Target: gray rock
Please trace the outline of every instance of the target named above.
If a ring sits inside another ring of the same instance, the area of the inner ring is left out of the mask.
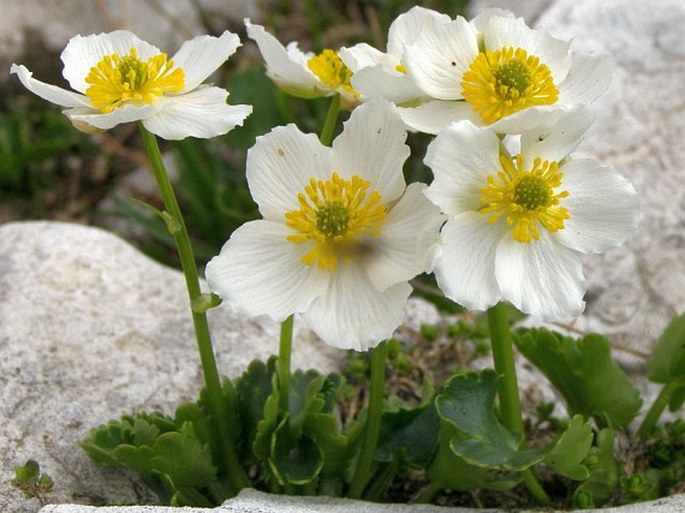
[[[217,513],[357,513],[361,511],[369,513],[496,513],[502,510],[488,509],[454,508],[425,505],[374,504],[344,499],[325,497],[294,497],[270,495],[253,490],[244,490],[239,496],[226,502],[222,506],[213,509],[153,507],[147,506],[129,507],[94,508],[85,506],[69,505],[46,506],[38,513],[206,513],[210,512]],[[658,500],[614,508],[583,510],[588,513],[676,513],[685,511],[685,494]],[[533,513],[529,510],[517,510],[521,513]]]
[[[203,384],[182,274],[153,262],[122,240],[102,230],[63,223],[31,222],[0,225],[0,446],[3,452],[0,467],[0,510],[4,513],[35,513],[38,505],[9,486],[14,467],[34,458],[56,482],[50,500],[92,504],[152,502],[153,497],[129,474],[101,468],[90,462],[78,445],[93,427],[127,413],[157,410],[170,415],[181,402],[194,400]],[[239,319],[222,305],[209,313],[220,372],[233,377],[241,373],[253,358],[264,359],[278,351],[279,326],[271,321]],[[315,368],[327,372],[338,368],[343,352],[324,347],[301,323],[296,323],[292,365],[297,368]]]

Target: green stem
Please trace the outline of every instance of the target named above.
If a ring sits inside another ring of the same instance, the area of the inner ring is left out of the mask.
[[[521,408],[519,396],[512,340],[508,322],[506,304],[499,303],[488,310],[488,318],[495,370],[502,376],[503,380],[499,390],[500,410],[502,421],[511,432],[523,435],[524,427],[521,415]]]
[[[396,474],[398,470],[398,462],[396,458],[389,463],[384,464],[381,470],[376,475],[372,483],[371,483],[364,496],[364,500],[372,502],[378,502],[383,494],[385,493]]]
[[[507,309],[505,303],[499,303],[488,310],[488,319],[495,371],[503,377],[499,390],[499,398],[501,419],[503,423],[512,433],[524,435],[524,425],[522,420],[520,400],[519,396],[512,339],[507,316]],[[551,501],[544,490],[535,477],[531,470],[527,469],[523,473],[523,483],[540,504],[550,505]]]
[[[347,496],[354,499],[360,499],[367,483],[372,465],[380,430],[381,418],[383,406],[385,379],[386,344],[384,341],[371,351],[371,364],[370,368],[371,378],[369,393],[369,401],[360,455],[355,473]]]
[[[289,387],[291,368],[292,337],[293,333],[293,315],[291,315],[281,323],[279,350],[279,405],[282,412],[289,412]]]
[[[430,502],[441,489],[440,485],[434,482],[431,482],[428,487],[423,490],[423,491],[414,502],[421,504],[426,504]]]
[[[230,484],[236,494],[243,488],[249,486],[249,481],[237,458],[233,433],[230,428],[234,423],[227,406],[234,397],[235,392],[230,381],[226,379],[223,391],[214,355],[206,313],[191,308],[192,318],[209,401],[209,407],[215,423],[222,455]],[[167,224],[174,239],[180,259],[191,306],[203,300],[196,263],[187,229],[174,192],[163,162],[156,138],[141,125],[141,134],[169,220]],[[225,400],[224,393],[228,396],[229,402]]]
[[[341,102],[339,94],[333,94],[320,136],[320,142],[326,146],[330,145],[338,118],[340,111],[340,106]]]
[[[648,411],[637,432],[637,435],[642,438],[647,437],[651,432],[655,426],[661,415],[670,401],[672,394],[679,388],[685,384],[682,380],[673,380],[664,385]]]

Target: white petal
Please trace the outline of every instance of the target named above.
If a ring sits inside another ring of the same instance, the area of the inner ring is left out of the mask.
[[[537,156],[543,160],[560,161],[574,151],[580,142],[583,135],[591,125],[593,120],[593,113],[591,108],[584,104],[576,104],[561,114],[557,122],[550,127],[541,126],[523,133],[521,137],[521,151],[527,163],[531,163]]]
[[[403,164],[411,152],[405,142],[407,134],[403,123],[395,107],[387,101],[377,99],[366,103],[354,110],[345,124],[342,132],[332,143],[331,161],[333,168],[342,177],[348,179],[355,175],[371,182],[369,190],[377,190],[381,195],[384,202],[389,202],[399,197],[405,189],[405,183],[402,171]]]
[[[405,46],[414,43],[424,27],[428,24],[436,22],[445,23],[451,22],[451,18],[447,15],[436,11],[418,6],[414,6],[406,12],[401,14],[391,23],[388,33],[388,43],[387,47],[388,53],[398,56],[402,56]]]
[[[511,11],[499,8],[487,8],[480,12],[480,13],[470,20],[470,22],[479,32],[483,32],[487,26],[491,17],[496,16],[513,18],[516,16]]]
[[[203,86],[183,95],[166,97],[164,102],[160,104],[159,110],[153,115],[144,119],[143,124],[149,131],[167,140],[178,140],[188,137],[209,138],[225,134],[235,127],[242,124],[244,120],[252,111],[252,105],[230,105],[226,103],[228,92],[223,89],[216,87]]]
[[[296,89],[313,90],[319,82],[317,78],[303,63],[293,60],[291,55],[294,51],[292,46],[287,50],[274,36],[269,33],[260,25],[254,25],[245,20],[248,37],[256,42],[265,62],[267,73],[277,83],[290,86]],[[298,49],[296,53],[302,54]]]
[[[381,341],[390,338],[397,327],[403,322],[406,301],[412,289],[408,283],[404,282],[394,285],[381,293],[372,284],[364,272],[359,267],[352,265],[340,265],[333,275],[328,292],[314,300],[303,317],[308,326],[320,336],[325,343],[334,347],[363,351],[375,346]]]
[[[132,48],[136,48],[139,58],[144,61],[161,52],[158,48],[140,39],[131,32],[124,30],[117,30],[112,32],[83,36],[77,35],[71,39],[60,56],[64,64],[63,75],[75,91],[85,92],[89,85],[85,80],[91,69],[96,65],[106,56],[113,54],[128,55]]]
[[[351,83],[355,90],[359,92],[365,100],[377,98],[382,98],[397,104],[415,101],[424,97],[424,93],[417,86],[410,75],[400,73],[394,70],[390,70],[383,65],[364,68],[355,73],[351,78]]]
[[[266,315],[278,321],[283,321],[289,314],[305,311],[312,300],[326,292],[330,274],[315,267],[305,265],[299,260],[309,248],[306,244],[298,244],[287,241],[286,236],[291,232],[285,225],[260,220],[245,223],[233,233],[220,252],[207,265],[205,274],[211,289],[225,301],[238,311],[250,316]]]
[[[572,55],[572,65],[567,77],[559,86],[560,92],[559,103],[570,104],[580,102],[592,102],[606,92],[610,84],[612,75],[613,61],[609,55],[593,55],[574,51]]]
[[[369,278],[377,289],[382,291],[397,283],[410,280],[422,272],[431,272],[439,230],[444,220],[437,207],[424,196],[425,184],[414,183],[409,186],[399,202],[392,207],[382,227],[380,237],[369,237],[368,243],[372,253],[363,261]]]
[[[553,105],[535,106],[526,108],[503,118],[498,121],[487,126],[488,130],[500,134],[519,134],[530,130],[534,130],[544,126],[548,127],[554,125],[562,116],[566,107],[558,102]]]
[[[389,66],[393,61],[396,66],[399,62],[399,58],[384,53],[366,43],[360,43],[351,47],[342,47],[339,52],[339,57],[348,68],[354,73],[365,67],[374,66],[382,62],[386,62]]]
[[[570,219],[566,220],[564,229],[556,233],[559,241],[576,251],[599,253],[620,245],[635,231],[640,217],[638,196],[630,182],[613,169],[600,166],[598,162],[589,160],[569,160],[560,168],[564,175],[561,188],[569,191],[569,196],[560,203],[569,210]]]
[[[577,317],[584,309],[583,298],[585,291],[581,259],[578,253],[558,243],[553,234],[541,229],[540,239],[529,243],[519,243],[510,236],[505,236],[497,248],[495,263],[495,273],[503,297],[521,311],[544,321],[562,321]]]
[[[488,224],[486,215],[476,212],[466,212],[447,221],[441,232],[442,244],[441,251],[435,264],[434,272],[438,285],[447,297],[468,309],[477,310],[485,310],[502,300],[498,284],[495,278],[495,258],[497,245],[507,234],[508,228],[505,223]]]
[[[482,124],[480,117],[475,113],[470,105],[464,101],[450,101],[435,100],[422,103],[416,107],[399,107],[401,117],[407,126],[412,129],[421,132],[431,134],[437,134],[451,123],[455,121],[464,120],[468,120],[477,126]]]
[[[21,65],[12,64],[10,71],[11,74],[16,74],[21,82],[29,91],[46,100],[64,107],[90,107],[90,101],[86,96],[45,83],[36,79],[32,78],[32,73],[25,66]]]
[[[434,179],[426,193],[429,199],[438,205],[445,214],[456,215],[466,211],[474,211],[482,207],[480,189],[487,185],[487,176],[496,174],[501,168],[499,157],[499,140],[496,135],[484,129],[475,126],[466,120],[451,125],[443,131],[429,144],[424,161],[432,170]]]
[[[415,44],[407,46],[405,50],[405,66],[407,70],[414,78],[417,84],[427,95],[436,99],[447,100],[463,99],[461,83],[462,76],[478,53],[477,36],[472,26],[462,17],[458,17],[454,21],[447,23],[433,22],[429,31],[427,25],[416,40]]]
[[[112,128],[120,124],[141,120],[152,116],[156,111],[156,107],[150,105],[146,105],[139,107],[129,104],[125,104],[111,112],[104,114],[94,110],[90,109],[77,108],[64,111],[64,114],[74,123],[83,123],[104,130]]]
[[[483,35],[486,49],[496,51],[508,46],[525,49],[531,55],[538,57],[541,63],[548,67],[557,86],[565,79],[571,66],[570,43],[566,41],[551,36],[549,32],[543,28],[529,29],[522,18],[517,18],[497,16],[492,16],[484,30]]]
[[[334,170],[330,163],[330,148],[322,145],[314,134],[303,134],[295,125],[291,124],[285,127],[276,127],[268,134],[258,137],[254,145],[247,154],[246,174],[251,194],[265,219],[283,222],[285,213],[292,210],[300,210],[297,194],[303,192],[310,179],[329,180]]]
[[[219,38],[206,35],[198,36],[184,43],[172,59],[175,66],[183,69],[185,77],[184,87],[178,93],[182,94],[193,89],[203,82],[231,56],[241,44],[238,36],[226,30]]]

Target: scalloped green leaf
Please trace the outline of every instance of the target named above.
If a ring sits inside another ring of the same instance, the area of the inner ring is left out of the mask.
[[[277,358],[272,356],[266,364],[257,360],[251,362],[247,370],[235,383],[238,400],[237,407],[243,426],[242,440],[246,447],[251,447],[254,456],[259,460],[263,460],[269,457],[271,446],[271,436],[278,425],[279,419],[279,400],[280,396],[276,374]]]
[[[328,476],[334,475],[341,477],[345,475],[350,454],[350,443],[347,435],[339,433],[339,422],[333,413],[319,413],[308,416],[304,424],[304,434],[315,442],[319,448],[323,456],[324,461],[321,473]]]
[[[319,413],[323,408],[325,404],[325,400],[322,394],[320,393],[326,381],[326,377],[313,370],[304,371],[298,370],[291,375],[289,393],[289,412],[290,416],[289,429],[293,432],[294,436],[299,437],[302,433],[305,422],[308,416]]]
[[[121,422],[117,421],[112,421],[91,430],[89,438],[82,441],[81,446],[88,456],[94,461],[102,465],[109,466],[121,466],[112,453],[115,449],[121,445],[132,445],[133,441],[130,424],[125,419]]]
[[[398,459],[418,468],[423,468],[429,463],[437,447],[438,432],[440,423],[435,406],[431,403],[415,407],[406,406],[391,412],[383,412],[380,429],[379,444],[374,458],[380,461],[388,462]]]
[[[141,418],[136,418],[133,427],[133,441],[135,446],[142,446],[144,445],[151,446],[159,435],[160,431],[158,427]]]
[[[650,358],[647,362],[648,374],[648,379],[653,382],[664,384],[676,379],[685,379],[685,313],[674,318],[666,328],[656,343],[652,350]]]
[[[614,455],[614,445],[615,433],[613,429],[606,428],[599,431],[595,439],[595,446],[591,448],[590,452],[585,462],[590,474],[587,480],[580,484],[573,493],[573,506],[578,507],[589,508],[600,507],[610,499],[619,486],[621,471]]]
[[[545,375],[565,399],[570,416],[581,414],[587,418],[592,416],[598,424],[619,428],[626,427],[638,413],[642,403],[639,392],[612,358],[610,352],[610,346],[606,338],[597,334],[590,334],[578,340],[548,330],[544,329],[521,329],[514,332],[514,341],[519,351]]]
[[[111,452],[113,458],[117,461],[118,465],[132,470],[140,475],[144,475],[152,471],[154,467],[152,462],[154,455],[152,448],[148,446],[144,446],[136,447],[132,445],[121,444]]]
[[[478,373],[472,373],[455,376],[448,381],[440,394],[436,397],[436,405],[438,413],[442,419],[453,424],[458,433],[450,442],[451,449],[459,456],[469,463],[484,468],[521,471],[542,460],[549,448],[519,449],[523,440],[522,436],[511,432],[499,422],[494,410],[495,399],[501,380],[495,371],[489,369]]]
[[[431,483],[431,487],[437,489],[448,489],[458,491],[467,491],[479,489],[491,489],[502,490],[512,488],[521,481],[520,475],[509,473],[502,475],[488,469],[470,464],[451,450],[451,441],[460,434],[452,422],[439,415],[438,443],[434,457],[426,469],[426,476]]]
[[[272,455],[269,461],[272,470],[281,485],[289,483],[299,485],[310,483],[317,477],[323,467],[323,454],[315,441],[305,435],[296,436],[289,430],[288,419],[284,418],[272,436]]]
[[[594,438],[593,432],[589,422],[585,422],[581,415],[576,415],[571,420],[566,430],[557,441],[555,445],[545,457],[543,461],[555,470],[560,474],[574,480],[586,480],[589,476],[589,472],[586,466],[582,464],[589,452]]]
[[[210,451],[207,445],[200,442],[195,435],[192,424],[188,422],[183,424],[179,432],[170,432],[162,434],[155,442],[152,448],[154,455],[151,461],[152,467],[160,472],[168,475],[176,487],[186,486],[191,487],[201,487],[207,485],[216,479],[216,469],[213,464]]]

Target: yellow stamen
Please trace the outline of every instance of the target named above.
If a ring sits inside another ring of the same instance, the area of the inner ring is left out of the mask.
[[[538,225],[552,232],[564,229],[564,221],[570,217],[567,209],[559,205],[560,199],[567,197],[568,191],[555,192],[554,189],[561,186],[563,175],[559,170],[557,162],[543,161],[539,158],[535,158],[532,169],[524,170],[522,158],[519,154],[514,161],[504,156],[499,157],[503,168],[494,176],[487,176],[488,185],[479,190],[482,194],[481,201],[485,206],[479,211],[489,216],[488,222],[492,224],[505,215],[506,223],[513,227],[512,235],[515,240],[522,243],[528,243],[539,238]]]
[[[309,59],[307,63],[308,68],[320,79],[334,90],[341,88],[345,91],[356,96],[360,95],[358,94],[351,85],[350,80],[353,74],[351,70],[343,63],[336,51],[329,49],[325,49],[319,54]]]
[[[387,208],[377,190],[367,194],[370,183],[355,175],[349,180],[341,179],[337,173],[333,173],[331,179],[325,181],[312,178],[302,192],[298,194],[299,210],[294,210],[285,214],[286,224],[298,233],[286,237],[288,241],[296,243],[313,243],[313,247],[302,258],[302,264],[309,265],[316,263],[318,267],[333,272],[339,259],[348,264],[355,256],[363,254],[368,247],[359,237],[378,236],[387,214]]]
[[[139,59],[136,48],[131,48],[129,55],[123,56],[116,54],[107,55],[91,69],[86,79],[86,83],[91,84],[85,93],[91,100],[93,107],[106,114],[126,103],[131,103],[135,105],[152,104],[156,98],[166,93],[175,92],[183,88],[185,79],[184,73],[181,68],[173,68],[173,61],[167,61],[167,56],[163,53],[153,56],[144,62]]]
[[[481,117],[485,123],[490,124],[513,113],[534,105],[550,105],[557,101],[559,92],[549,69],[545,64],[541,63],[538,57],[529,54],[522,48],[505,47],[496,51],[486,50],[478,54],[462,77],[461,85],[464,98]]]

